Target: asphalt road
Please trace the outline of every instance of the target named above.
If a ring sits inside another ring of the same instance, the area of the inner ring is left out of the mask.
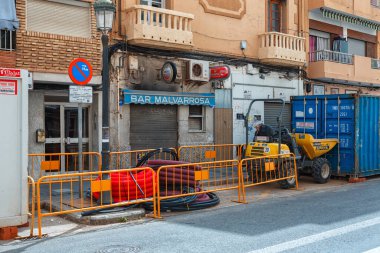
[[[321,192],[298,194],[300,195],[259,201],[246,205],[241,205],[205,211],[194,212],[168,217],[164,220],[147,222],[135,224],[123,224],[116,227],[72,235],[67,235],[28,242],[23,242],[0,247],[0,251],[11,252],[61,252],[65,253],[80,252],[182,252],[209,252],[242,252],[246,253],[269,252],[380,252],[380,180],[372,180],[359,184],[351,184]]]

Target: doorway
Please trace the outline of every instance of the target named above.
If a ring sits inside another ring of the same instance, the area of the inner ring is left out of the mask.
[[[45,132],[46,136],[45,149],[45,153],[77,153],[79,140],[78,135],[78,125],[79,121],[78,116],[78,105],[71,103],[45,103]],[[83,145],[82,148],[83,152],[89,152],[89,129],[88,125],[89,121],[89,110],[88,106],[83,105],[82,113],[83,117],[82,122],[82,141]],[[67,156],[67,161],[65,161],[65,157],[55,157],[51,157],[52,160],[61,160],[61,171],[74,170],[77,157],[72,156]]]

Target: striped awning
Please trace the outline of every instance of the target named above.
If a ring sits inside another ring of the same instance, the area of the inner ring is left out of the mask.
[[[344,13],[329,9],[325,8],[321,8],[320,10],[321,10],[323,17],[345,22],[362,26],[375,30],[380,30],[380,23],[356,16],[354,16]]]

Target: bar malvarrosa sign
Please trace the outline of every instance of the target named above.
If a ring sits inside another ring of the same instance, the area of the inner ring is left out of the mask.
[[[142,91],[124,90],[124,104],[158,104],[181,105],[195,105],[215,107],[215,95],[212,93],[173,93],[169,92],[163,93],[157,93]]]

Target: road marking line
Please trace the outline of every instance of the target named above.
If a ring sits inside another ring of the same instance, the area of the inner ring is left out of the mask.
[[[264,248],[248,252],[249,253],[275,253],[284,251],[300,247],[320,241],[352,232],[358,230],[380,224],[380,217],[368,220],[341,227],[336,229],[329,230],[321,233],[308,236],[304,237],[294,240],[282,243]]]
[[[378,247],[364,252],[362,253],[379,253],[380,251],[380,247]]]

